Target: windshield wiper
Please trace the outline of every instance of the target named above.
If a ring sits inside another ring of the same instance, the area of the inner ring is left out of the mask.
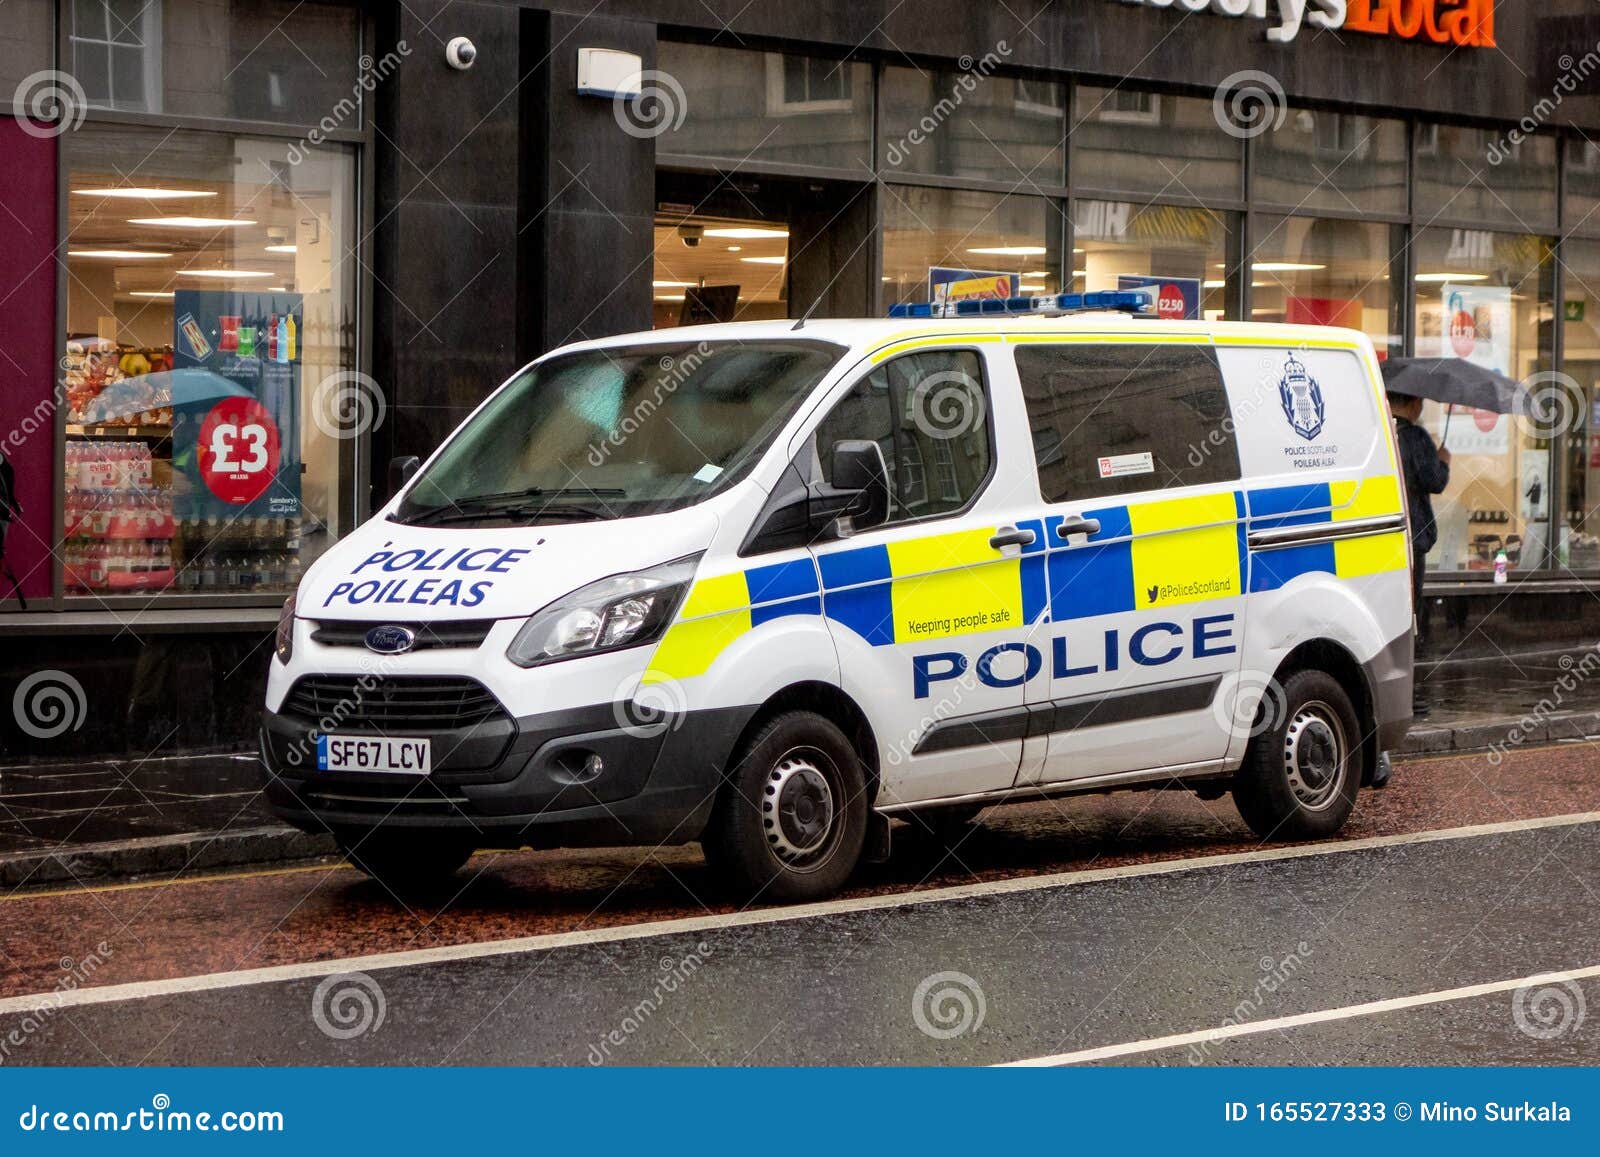
[[[427,508],[395,519],[411,525],[442,524],[498,517],[531,519],[547,512],[595,520],[612,517],[605,512],[565,503],[548,503],[535,507],[524,505],[527,499],[571,495],[602,498],[626,496],[626,491],[619,488],[591,488],[585,487],[545,488],[532,487],[521,490],[467,496],[436,507]]]

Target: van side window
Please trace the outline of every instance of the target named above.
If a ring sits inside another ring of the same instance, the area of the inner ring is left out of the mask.
[[[832,484],[832,447],[840,440],[872,439],[882,448],[890,483],[890,523],[903,522],[958,511],[972,500],[990,474],[992,459],[988,397],[980,358],[970,350],[938,350],[905,355],[883,363],[864,378],[835,407],[817,429],[816,444],[823,480]]]
[[[1019,344],[1015,356],[1029,418],[1042,495],[1047,502],[1074,501],[1200,484],[1236,481],[1240,476],[1238,448],[1225,387],[1214,352],[1200,345],[1102,344]]]

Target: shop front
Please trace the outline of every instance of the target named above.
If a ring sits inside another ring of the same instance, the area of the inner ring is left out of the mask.
[[[0,91],[16,94],[0,132],[9,166],[0,190],[0,296],[1,445],[18,481],[0,580],[1,693],[42,669],[68,675],[86,706],[75,726],[41,741],[0,712],[4,756],[248,744],[277,610],[302,571],[387,495],[389,458],[429,452],[506,374],[546,349],[580,338],[721,319],[881,315],[895,302],[1156,285],[1166,315],[1354,326],[1370,334],[1382,356],[1463,356],[1531,384],[1546,401],[1537,421],[1430,406],[1424,420],[1455,456],[1429,576],[1429,657],[1487,655],[1600,634],[1600,328],[1600,20],[1582,0],[1531,6],[1470,0],[1168,5],[1121,0],[815,6],[619,0],[600,11],[559,0],[366,6],[329,0],[9,0],[0,34]],[[595,49],[634,57],[645,92],[632,100],[584,85],[579,57]],[[35,100],[41,75],[65,86],[66,104]],[[459,36],[478,50],[469,68],[446,53]]]

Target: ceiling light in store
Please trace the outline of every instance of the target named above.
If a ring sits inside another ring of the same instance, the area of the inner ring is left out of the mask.
[[[1208,280],[1203,283],[1203,288],[1208,290],[1225,288],[1226,284],[1225,280]]]
[[[274,276],[270,271],[243,270],[229,269],[191,269],[179,271],[182,275],[187,276],[220,279],[241,279],[262,278]]]
[[[1074,279],[1086,278],[1088,274],[1086,269],[1081,269],[1079,270],[1074,270],[1072,275]]]
[[[73,257],[120,260],[161,259],[172,257],[171,253],[154,251],[127,249],[82,249],[68,251],[69,256]]]
[[[735,245],[727,246],[727,252],[734,253],[742,252],[743,248],[742,246]]]
[[[781,256],[765,256],[741,258],[740,260],[745,263],[781,265],[786,263],[786,257]]]
[[[695,287],[698,283],[684,281],[662,280],[657,280],[652,282],[653,288],[684,288]]]
[[[685,300],[685,295],[664,295],[662,296],[657,296],[653,299],[658,302],[681,302]]]
[[[175,216],[134,219],[130,219],[128,223],[138,225],[196,229],[220,228],[250,226],[258,223],[252,220],[228,218],[211,218],[179,215]]]
[[[703,236],[740,240],[769,239],[785,239],[790,235],[786,229],[739,227],[728,228],[707,228]]]
[[[1027,292],[1046,292],[1047,286],[1043,283],[1020,283],[1019,290]]]
[[[212,197],[217,195],[215,191],[178,189],[154,187],[117,187],[113,188],[71,189],[72,194],[77,195],[146,200],[152,201]]]
[[[293,244],[272,244],[265,247],[265,252],[280,254],[293,254],[297,253],[297,246]]]
[[[130,291],[129,296],[140,298],[163,299],[171,299],[175,296],[173,291],[168,290],[164,291]]]
[[[1252,272],[1261,273],[1286,272],[1319,271],[1326,269],[1326,265],[1288,262],[1259,262],[1251,264]]]
[[[264,288],[263,292],[290,292],[287,286],[273,286]]]
[[[1048,278],[1051,274],[1049,270],[1025,270],[1018,275],[1023,278]]]
[[[1420,273],[1415,276],[1415,281],[1419,283],[1479,282],[1490,279],[1488,274],[1439,272],[1435,273]]]
[[[966,252],[977,255],[996,256],[1039,256],[1044,255],[1049,251],[1043,246],[999,246],[995,247],[980,247],[968,248]]]
[[[1085,250],[1082,248],[1074,248],[1072,251],[1074,255],[1080,255],[1085,253]]]

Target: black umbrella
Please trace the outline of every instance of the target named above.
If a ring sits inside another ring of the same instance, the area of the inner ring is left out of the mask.
[[[1389,392],[1503,414],[1530,414],[1530,393],[1518,382],[1499,372],[1460,358],[1444,357],[1440,358],[1389,358],[1381,365],[1386,388]],[[1441,441],[1447,436],[1451,412],[1447,411],[1446,422]]]

